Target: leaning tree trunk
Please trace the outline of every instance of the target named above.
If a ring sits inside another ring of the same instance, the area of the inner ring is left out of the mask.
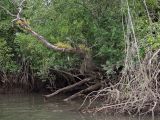
[[[84,48],[76,47],[78,48],[68,47],[63,48],[55,44],[52,44],[46,39],[41,35],[36,32],[31,28],[26,20],[20,17],[20,15],[22,12],[23,4],[25,1],[26,0],[22,0],[18,6],[18,11],[17,15],[14,15],[9,11],[2,6],[0,6],[3,9],[10,15],[13,17],[17,17],[13,20],[15,22],[17,26],[18,26],[22,29],[29,33],[45,46],[50,49],[54,50],[55,51],[68,53],[72,53],[80,55],[82,58],[83,56],[83,61],[80,68],[80,73],[84,75],[85,74],[90,74],[94,70],[95,66],[93,63],[91,53],[87,50]],[[58,90],[55,92],[51,94],[47,95],[45,95],[45,98],[48,98],[53,96],[62,92],[68,91],[75,88],[75,87],[80,86],[87,83],[88,82],[94,79],[92,78],[87,78],[85,79],[84,79],[71,85]],[[84,93],[93,89],[96,89],[97,87],[97,85],[95,84],[87,89],[83,90],[79,93],[75,94],[76,95],[70,96],[72,97],[67,99],[70,99],[75,98],[75,96],[77,96],[82,93]],[[98,86],[99,88],[99,85]]]
[[[92,73],[92,72],[96,67],[94,63],[93,62],[92,58],[91,53],[90,54],[89,52],[85,54],[84,59],[81,65],[80,69],[80,73],[83,74],[88,73],[86,74],[91,73]]]
[[[78,48],[80,47],[76,48],[62,48],[50,43],[51,42],[47,42],[49,41],[47,40],[42,36],[40,35],[36,32],[31,29],[31,28],[24,19],[18,19],[16,23],[22,28],[27,31],[27,32],[31,34],[39,41],[48,48],[53,50],[55,51],[62,52],[73,53],[78,54],[84,58],[80,68],[80,73],[84,74],[86,73],[90,73],[95,67],[95,65],[93,63],[91,53],[87,51],[84,49]]]
[[[18,25],[21,28],[25,30],[25,31],[29,33],[33,36],[45,46],[50,49],[55,50],[53,51],[64,52],[73,53],[78,54],[82,56],[83,56],[84,60],[81,66],[80,71],[82,74],[90,72],[94,67],[94,63],[93,65],[91,54],[86,50],[78,47],[78,48],[67,47],[65,48],[58,47],[57,45],[52,44],[42,36],[36,32],[31,28],[26,20],[22,18],[21,18],[20,14],[21,15],[23,9],[23,5],[26,0],[22,0],[18,5],[17,11],[18,9],[18,11],[16,15],[12,14],[12,13],[2,6],[0,4],[0,8],[1,8],[6,11],[6,13],[10,15],[11,17],[15,17],[15,19],[11,22],[15,22],[17,26]]]

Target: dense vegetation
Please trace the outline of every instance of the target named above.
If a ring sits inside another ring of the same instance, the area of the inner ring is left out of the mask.
[[[129,113],[146,111],[153,112],[159,104],[159,76],[160,66],[159,62],[160,58],[160,24],[159,20],[160,4],[158,0],[53,0],[29,0],[23,1],[19,0],[15,1],[9,0],[4,0],[0,2],[0,83],[4,86],[11,87],[19,85],[22,87],[32,90],[36,88],[43,82],[50,81],[49,86],[51,90],[57,90],[57,88],[66,87],[66,85],[74,85],[80,81],[73,82],[72,80],[67,84],[63,84],[60,82],[65,82],[62,78],[67,80],[73,78],[80,80],[84,79],[85,82],[89,82],[93,78],[98,80],[98,84],[87,83],[92,86],[91,88],[80,91],[79,94],[99,89],[101,89],[96,93],[90,95],[94,98],[101,98],[101,96],[108,96],[111,98],[106,100],[105,105],[95,110],[100,111],[106,109],[114,109]],[[37,41],[38,38],[41,41],[45,39],[46,40],[57,47],[64,50],[60,50],[48,49],[45,45],[45,43]],[[58,84],[55,89],[55,81],[59,80]],[[75,52],[65,52],[65,50],[74,51]],[[52,96],[61,92],[60,90],[58,93],[53,93]],[[103,85],[99,85],[99,80]],[[80,76],[74,76],[80,73]],[[82,53],[84,54],[77,54],[77,52]]]

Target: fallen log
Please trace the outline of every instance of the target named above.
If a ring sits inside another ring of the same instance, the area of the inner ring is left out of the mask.
[[[51,94],[47,95],[44,95],[45,98],[49,98],[54,96],[62,92],[66,92],[69,91],[75,87],[79,86],[83,84],[92,80],[93,80],[93,76],[92,78],[87,78],[74,84],[67,86],[56,91]]]
[[[99,83],[93,85],[89,87],[74,94],[65,99],[64,100],[64,101],[68,101],[80,96],[82,96],[82,94],[93,91],[94,90],[96,90],[100,88],[102,84],[102,83],[99,82]]]

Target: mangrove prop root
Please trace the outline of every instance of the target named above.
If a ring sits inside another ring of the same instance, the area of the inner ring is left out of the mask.
[[[83,80],[71,85],[67,86],[56,91],[51,94],[47,95],[44,95],[45,98],[49,98],[54,96],[62,92],[66,92],[74,88],[75,87],[79,86],[83,84],[92,80],[94,79],[92,78],[87,78]]]

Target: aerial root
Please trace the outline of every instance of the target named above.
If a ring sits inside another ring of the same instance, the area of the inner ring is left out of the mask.
[[[120,81],[114,85],[109,87],[106,87],[97,91],[96,93],[97,94],[92,97],[87,96],[89,100],[89,104],[86,108],[89,110],[94,108],[95,107],[93,103],[95,103],[100,100],[101,100],[102,96],[104,98],[103,101],[102,105],[96,107],[94,112],[99,112],[104,111],[110,113],[112,112],[117,113],[124,113],[140,115],[152,114],[154,118],[154,114],[159,112],[160,110],[159,108],[160,104],[160,62],[157,56],[159,52],[155,52],[153,56],[153,54],[147,54],[144,60],[136,66],[132,66],[132,64],[128,64],[126,65],[124,70]]]

